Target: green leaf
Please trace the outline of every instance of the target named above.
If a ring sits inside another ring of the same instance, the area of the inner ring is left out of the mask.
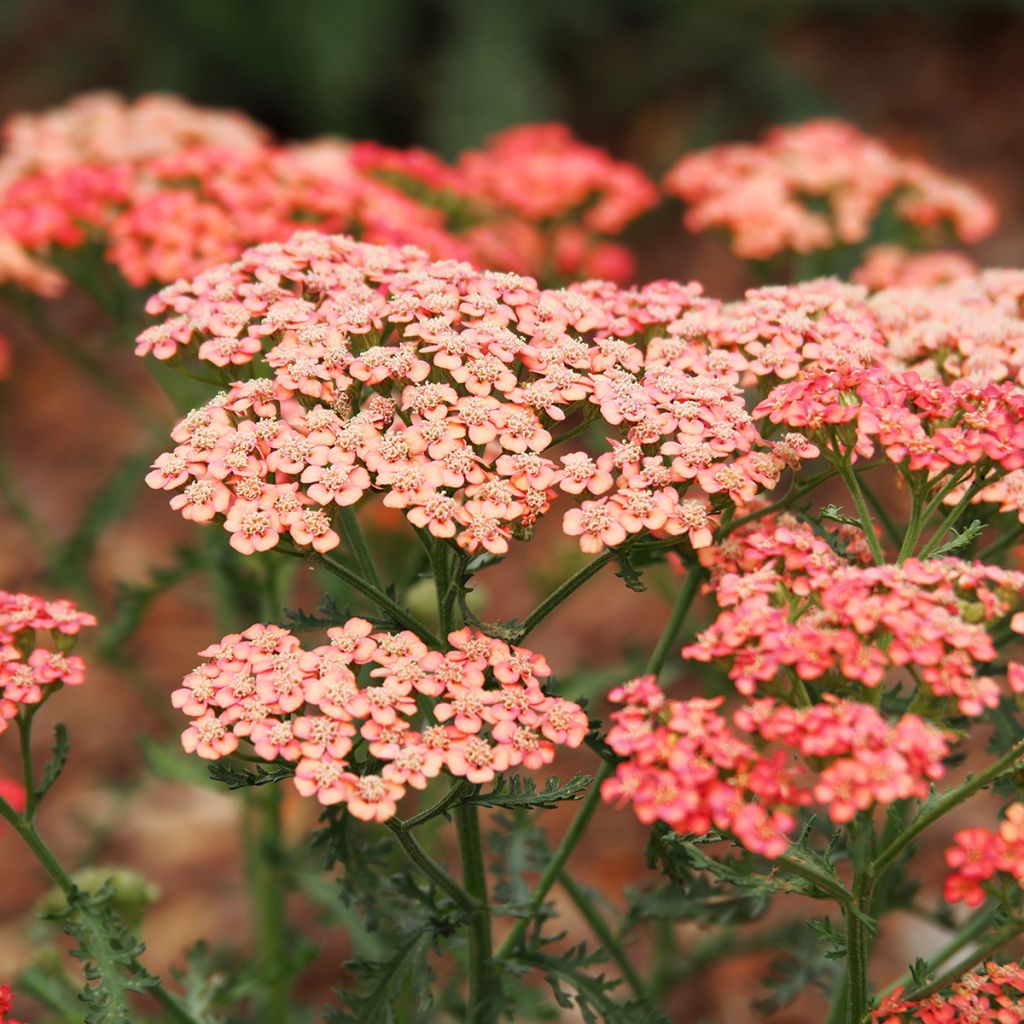
[[[980,520],[974,520],[960,532],[955,529],[951,529],[952,538],[937,549],[932,557],[939,557],[959,551],[972,545],[985,529],[985,524]]]
[[[616,575],[624,581],[627,588],[635,592],[641,593],[646,591],[646,586],[643,582],[641,573],[634,563],[627,550],[621,549],[616,556],[620,568]]]
[[[345,968],[355,977],[357,984],[338,990],[344,1005],[342,1009],[329,1011],[325,1018],[327,1024],[410,1024],[429,1019],[425,1014],[430,1009],[433,974],[427,961],[432,938],[428,929],[417,933],[389,958],[382,961],[357,960],[348,962]]]
[[[75,887],[67,897],[67,908],[52,917],[78,944],[71,954],[83,962],[84,985],[80,996],[87,1009],[83,1024],[134,1024],[138,1020],[130,995],[143,991],[157,983],[157,979],[148,973],[137,960],[145,948],[110,909],[109,902],[114,892],[108,884],[95,893],[87,893]]]
[[[636,999],[621,1003],[614,998],[614,991],[622,985],[619,979],[608,980],[603,974],[590,974],[590,969],[605,963],[607,959],[601,951],[589,953],[584,945],[580,944],[564,952],[552,955],[537,949],[522,952],[514,958],[521,963],[542,971],[558,1004],[565,1009],[576,1009],[586,1024],[668,1024],[668,1019],[645,1000]]]
[[[584,773],[577,773],[564,784],[560,784],[558,777],[554,776],[547,779],[543,790],[538,791],[536,782],[530,778],[524,778],[517,774],[500,778],[490,791],[468,795],[460,803],[512,809],[552,809],[560,802],[580,799],[592,782],[592,777]]]
[[[52,758],[46,763],[35,791],[35,799],[37,804],[39,803],[62,774],[67,761],[70,749],[70,744],[66,727],[63,723],[56,723],[54,743],[52,749]]]
[[[859,518],[849,516],[843,513],[841,508],[834,504],[829,504],[820,510],[819,516],[822,519],[846,525],[857,526],[862,526]]]
[[[225,784],[230,790],[276,783],[294,776],[294,766],[275,764],[265,768],[257,766],[251,771],[243,769],[228,761],[220,760],[212,763],[208,766],[208,775],[212,780]]]

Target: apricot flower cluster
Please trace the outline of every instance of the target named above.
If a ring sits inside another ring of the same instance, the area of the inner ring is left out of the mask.
[[[688,538],[696,548],[710,544],[714,522],[706,497],[741,504],[817,451],[798,435],[765,442],[754,429],[739,389],[722,376],[703,345],[641,344],[645,335],[703,302],[697,287],[660,282],[632,292],[604,283],[542,291],[531,278],[476,271],[466,263],[430,262],[420,250],[370,246],[347,238],[304,233],[283,244],[251,248],[239,261],[165,288],[150,300],[146,309],[167,319],[139,335],[137,352],[162,359],[195,358],[241,380],[184,419],[171,434],[179,446],[157,458],[148,483],[175,492],[171,505],[196,522],[221,517],[236,549],[246,553],[275,547],[282,535],[322,553],[340,543],[331,517],[372,489],[385,492],[384,504],[402,510],[414,525],[467,550],[504,554],[512,534],[526,535],[561,490],[579,503],[564,516],[564,529],[590,553],[645,531]],[[573,430],[571,417],[583,426],[597,416],[610,438],[597,457],[570,449],[556,459],[545,454]]]
[[[466,628],[449,634],[447,652],[431,650],[411,632],[376,632],[368,621],[355,618],[327,630],[328,643],[306,651],[291,632],[272,625],[254,625],[199,652],[207,660],[188,675],[171,699],[192,720],[182,737],[184,749],[210,760],[233,754],[244,740],[263,761],[294,764],[294,783],[300,792],[326,805],[342,803],[360,819],[383,821],[393,817],[407,788],[421,789],[442,772],[481,784],[512,768],[538,769],[552,762],[558,746],[578,747],[588,731],[588,719],[579,705],[543,691],[550,672],[544,657]]]
[[[49,601],[33,595],[0,591],[0,733],[4,732],[22,707],[39,704],[60,685],[78,685],[84,681],[85,665],[82,657],[69,653],[81,629],[97,624],[93,615],[79,610],[65,598]],[[42,645],[40,634],[49,634],[51,647]]]
[[[735,569],[720,561],[713,586],[720,613],[708,629],[682,651],[685,657],[701,661],[722,660],[739,693],[749,696],[771,685],[792,696],[804,685],[812,682],[826,692],[855,696],[890,683],[902,673],[914,672],[927,696],[953,702],[961,715],[978,716],[998,705],[1002,691],[995,678],[978,672],[978,663],[994,662],[997,653],[985,625],[996,623],[1019,605],[1024,592],[1024,574],[980,563],[941,557],[923,562],[912,558],[899,565],[868,566],[848,563],[807,526],[785,525],[753,531],[736,541]],[[1013,693],[1024,690],[1021,674],[1012,671],[1007,679]],[[1015,615],[1012,627],[1024,630],[1024,621]]]
[[[925,236],[950,232],[965,243],[980,240],[995,228],[995,208],[975,189],[955,177],[940,172],[922,160],[900,156],[880,140],[865,135],[850,124],[831,118],[771,128],[760,142],[721,145],[684,156],[671,168],[664,181],[665,190],[689,205],[684,222],[689,231],[723,228],[731,235],[733,252],[744,259],[766,259],[786,250],[802,253],[865,242],[884,206],[890,206],[898,221]]]
[[[871,1015],[871,1024],[1022,1024],[1024,1020],[1024,970],[1018,962],[1002,964],[989,960],[979,969],[963,975],[944,990],[922,999],[904,998],[904,990],[900,988],[885,996]]]
[[[812,804],[825,806],[832,821],[845,824],[860,811],[912,797],[925,798],[932,782],[944,775],[943,760],[949,749],[943,732],[911,714],[890,723],[871,705],[828,698],[813,706],[796,708],[762,697],[728,715],[721,710],[724,698],[669,700],[650,675],[613,690],[609,699],[624,706],[613,713],[607,742],[623,760],[601,789],[605,801],[631,804],[640,821],[649,824],[661,820],[683,834],[705,835],[712,827],[732,833],[750,851],[772,858],[784,854],[797,823],[793,810]]]

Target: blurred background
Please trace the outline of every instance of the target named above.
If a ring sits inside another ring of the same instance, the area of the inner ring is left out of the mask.
[[[174,91],[197,103],[238,107],[285,139],[334,134],[403,146],[421,143],[450,156],[513,123],[549,119],[566,121],[578,135],[659,176],[682,152],[722,140],[751,138],[773,123],[832,113],[987,190],[1002,212],[1001,228],[976,254],[984,265],[1019,265],[1024,248],[1024,3],[1011,0],[520,0],[291,0],[0,0],[0,115],[55,105],[84,90]],[[211,639],[211,596],[187,581],[155,602],[118,665],[95,664],[87,690],[68,695],[60,711],[72,733],[72,766],[44,811],[42,827],[71,862],[131,863],[164,891],[145,929],[151,965],[161,971],[198,935],[225,940],[246,930],[234,802],[218,792],[151,775],[137,738],[150,735],[149,763],[174,746],[178,717],[166,713],[166,696]],[[0,391],[0,445],[49,531],[63,544],[97,489],[124,480],[116,521],[95,525],[105,538],[96,546],[67,548],[67,558],[85,557],[106,605],[117,606],[117,580],[141,586],[178,544],[194,541],[194,529],[138,484],[145,459],[117,408],[17,324],[0,322],[14,343],[16,374]],[[665,606],[656,591],[628,595],[610,573],[539,629],[534,641],[562,674],[574,670],[603,684],[626,650],[643,647],[659,633]],[[698,278],[717,295],[737,295],[750,281],[722,240],[682,233],[679,206],[669,200],[631,229],[642,277]],[[681,988],[673,1004],[673,1019],[744,1023],[771,951],[729,961]],[[45,888],[11,838],[0,833],[0,981],[12,979],[33,948],[27,912]],[[643,877],[643,832],[629,814],[599,811],[582,874],[609,893]],[[52,590],[29,538],[0,508],[0,587]],[[538,590],[568,575],[566,566],[510,566],[489,596],[486,619],[523,614]],[[936,938],[910,920],[886,939],[880,974],[895,975]],[[305,982],[326,999],[346,944],[335,941]],[[310,827],[312,808],[296,800],[288,806],[290,836],[298,841]],[[294,913],[308,928],[337,932],[336,923],[321,924],[309,896],[296,896]],[[821,1019],[813,1000],[779,1012],[771,1020],[799,1024]],[[923,856],[926,889],[941,878],[941,846]],[[124,370],[146,379],[126,350]],[[10,771],[9,750],[0,750],[0,775]]]
[[[286,139],[333,133],[398,145],[423,144],[450,157],[510,124],[547,119],[565,120],[579,135],[659,176],[682,151],[723,140],[749,138],[770,124],[824,114],[843,116],[905,150],[920,153],[988,190],[1004,212],[1004,228],[982,254],[986,263],[1014,262],[1024,204],[1024,125],[1017,107],[1024,57],[1024,4],[1017,0],[650,0],[498,0],[475,4],[457,0],[178,0],[166,4],[137,0],[4,0],[0,3],[1,113],[56,104],[83,90],[108,87],[132,94],[149,90],[177,91],[196,103],[239,107]],[[645,275],[697,276],[718,293],[737,290],[736,267],[716,241],[678,233],[677,207],[668,202],[633,231]]]

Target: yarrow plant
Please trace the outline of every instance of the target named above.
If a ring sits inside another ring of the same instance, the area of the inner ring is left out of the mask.
[[[615,239],[654,199],[646,176],[552,125],[515,128],[448,163],[427,152],[337,140],[275,144],[249,120],[163,100],[98,97],[10,126],[0,211],[22,287],[47,296],[67,275],[109,299],[108,285],[154,286],[134,348],[183,406],[175,426],[148,423],[163,448],[140,473],[206,541],[125,598],[96,653],[117,656],[143,604],[198,568],[218,591],[227,621],[181,681],[161,680],[184,755],[160,748],[166,769],[240,790],[251,893],[252,949],[193,950],[168,987],[146,969],[136,930],[149,891],[143,879],[70,875],[42,839],[34,816],[69,755],[63,727],[41,774],[29,743],[35,713],[85,670],[72,642],[96,621],[69,602],[0,594],[0,731],[18,732],[24,777],[0,789],[0,810],[60,890],[53,914],[77,942],[83,977],[26,970],[21,983],[50,1010],[63,1013],[76,983],[91,1022],[298,1022],[316,1012],[302,972],[317,950],[299,932],[299,894],[344,926],[352,952],[325,1021],[550,1020],[543,984],[587,1022],[668,1021],[670,992],[708,961],[679,947],[678,922],[699,922],[720,957],[742,950],[746,933],[781,949],[761,1008],[767,1013],[806,989],[809,1012],[834,1024],[1020,1020],[1020,968],[1002,953],[1024,930],[1024,811],[1019,790],[1024,575],[1015,558],[1024,520],[1024,275],[976,268],[957,256],[877,249],[852,284],[832,277],[769,285],[723,302],[693,283],[626,284],[632,267]],[[776,129],[763,144],[686,157],[668,179],[693,205],[693,224],[727,226],[746,257],[866,245],[889,214],[924,239],[946,224],[967,241],[992,227],[989,205],[968,187],[837,123]],[[640,635],[607,674],[553,671],[564,652],[531,634],[611,564],[628,590],[658,589],[671,602],[648,652]],[[575,876],[596,813],[648,841],[634,856],[662,879],[600,901]],[[504,562],[576,568],[515,620],[487,622],[480,592],[504,586]],[[949,931],[948,942],[897,978],[885,977],[875,944],[907,910]],[[944,884],[918,884],[926,840],[946,847]],[[397,546],[372,528],[379,509],[398,512]],[[592,937],[562,922],[558,889]],[[282,804],[296,807],[294,834],[282,835]]]
[[[683,156],[664,177],[664,190],[687,203],[684,225],[691,231],[725,230],[733,251],[740,259],[763,262],[783,256],[842,255],[844,249],[856,254],[868,243],[897,242],[915,249],[955,240],[973,244],[993,232],[996,220],[995,208],[977,189],[917,158],[903,156],[879,139],[868,136],[849,123],[826,118],[771,128],[758,142],[724,144]],[[849,271],[855,263],[827,265],[819,260],[815,268]],[[898,283],[897,268],[893,268],[885,283]],[[878,255],[866,265],[879,273]]]

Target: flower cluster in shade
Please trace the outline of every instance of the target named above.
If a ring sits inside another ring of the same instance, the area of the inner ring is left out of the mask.
[[[85,665],[82,657],[70,653],[82,628],[95,626],[96,618],[65,599],[47,600],[33,595],[0,591],[0,733],[4,732],[22,707],[39,704],[62,685],[78,685],[84,681]]]
[[[657,201],[657,189],[639,170],[579,141],[560,125],[525,126],[499,135],[480,150],[468,152],[453,167],[422,151],[402,152],[326,138],[309,143],[278,144],[242,115],[201,109],[171,97],[145,96],[131,103],[103,93],[39,115],[16,115],[6,126],[7,147],[0,156],[0,277],[47,296],[59,292],[64,279],[50,261],[61,264],[63,251],[97,245],[129,284],[167,283],[237,257],[248,245],[285,239],[302,226],[351,233],[368,242],[417,245],[436,257],[464,259],[476,264],[563,279],[595,275],[627,280],[634,270],[629,251],[609,239]]]
[[[884,996],[870,1015],[871,1024],[1024,1024],[1024,970],[1018,962],[1000,964],[990,960],[981,967],[962,976],[940,991],[924,998],[915,998],[906,995],[902,987]]]
[[[954,845],[946,850],[945,857],[948,866],[951,870],[945,881],[944,896],[950,902],[964,901],[968,906],[979,906],[989,896],[984,887],[997,877],[1006,876],[1024,888],[1024,804],[1017,802],[1007,807],[997,831],[975,826],[961,830],[954,835]],[[1024,666],[1012,663],[1008,671],[1024,685]]]
[[[588,552],[598,552],[644,532],[688,538],[694,547],[709,546],[716,519],[710,503],[742,505],[818,451],[797,433],[766,442],[754,427],[735,373],[705,343],[674,335],[672,328],[704,304],[698,286],[659,282],[631,291],[600,281],[553,291],[517,275],[478,271],[466,263],[429,261],[418,249],[373,246],[344,237],[301,232],[286,243],[253,247],[238,261],[165,288],[149,301],[148,311],[165,319],[140,335],[136,352],[220,372],[229,387],[174,428],[175,449],[159,456],[147,481],[174,493],[171,505],[192,521],[222,520],[237,550],[247,553],[274,547],[282,538],[323,553],[339,544],[335,513],[372,490],[436,537],[453,538],[468,552],[506,553],[511,536],[526,536],[561,492],[576,505],[564,514],[563,527]],[[604,437],[594,454],[559,443],[594,420]]]
[[[358,819],[383,821],[393,817],[407,788],[422,789],[442,772],[480,785],[511,769],[538,770],[552,761],[559,746],[578,747],[588,731],[588,718],[579,705],[544,691],[550,672],[544,657],[466,628],[449,634],[447,651],[431,650],[411,632],[378,632],[364,619],[354,618],[327,631],[327,644],[306,650],[294,634],[273,625],[255,625],[200,652],[206,660],[188,675],[171,700],[191,720],[181,739],[186,750],[208,759],[222,758],[248,744],[259,759],[294,765],[294,782],[299,792],[326,805],[342,803]]]
[[[749,696],[766,691],[790,700],[802,700],[804,690],[868,700],[873,691],[919,680],[919,699],[952,715],[978,716],[997,706],[1004,691],[997,677],[978,670],[996,659],[996,650],[987,628],[1016,610],[1024,598],[1024,573],[955,558],[909,559],[898,565],[868,565],[849,561],[807,525],[786,522],[751,531],[707,556],[714,564],[712,588],[720,611],[713,623],[682,651],[685,658],[721,664],[741,695]],[[1008,673],[1007,690],[1024,693],[1024,680],[1018,672]],[[1024,631],[1024,616],[1017,612],[1010,621],[1014,631]]]
[[[645,825],[661,821],[682,834],[705,835],[713,828],[734,835],[748,850],[772,859],[784,853],[797,823],[796,810],[811,805],[823,806],[834,823],[847,823],[860,811],[913,797],[924,799],[932,782],[943,775],[948,746],[945,733],[911,713],[890,722],[871,705],[828,696],[812,706],[794,707],[769,697],[759,697],[727,714],[721,697],[670,700],[649,675],[612,690],[610,700],[622,706],[613,713],[607,742],[622,760],[602,787],[602,797],[609,802],[630,806]]]
[[[889,215],[904,230],[927,242],[951,235],[965,242],[975,242],[993,231],[996,218],[994,208],[979,192],[960,179],[944,173],[920,159],[902,156],[878,139],[866,135],[848,123],[831,119],[821,119],[771,128],[759,142],[720,145],[683,156],[665,177],[664,189],[688,204],[683,224],[694,233],[716,228],[728,232],[734,252],[742,258],[764,260],[786,251],[805,253],[866,242],[879,219]]]

